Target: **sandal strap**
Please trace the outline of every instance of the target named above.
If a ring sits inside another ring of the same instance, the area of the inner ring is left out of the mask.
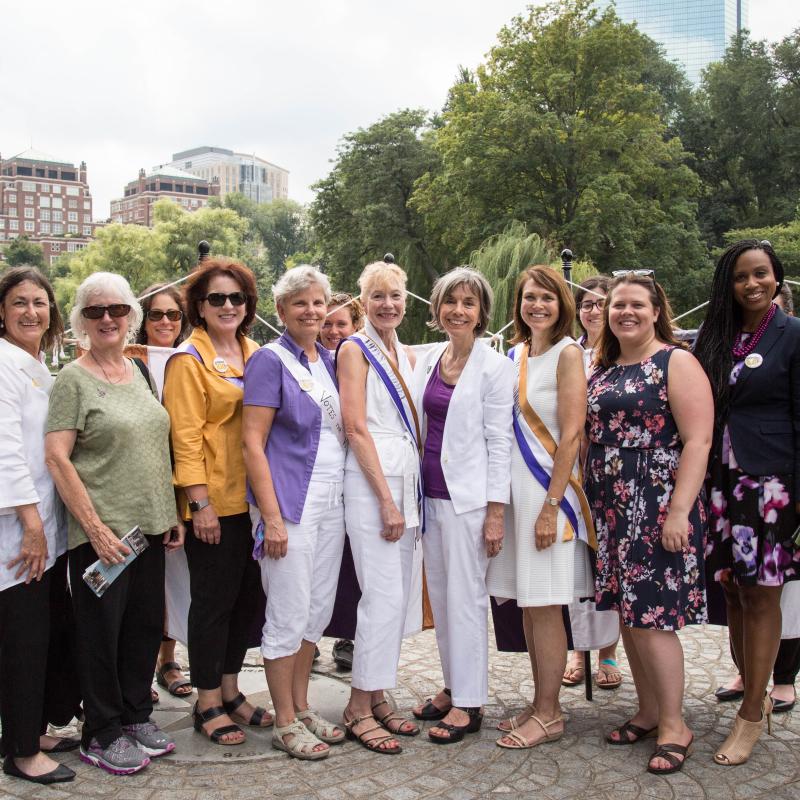
[[[602,659],[600,662],[601,665],[606,665],[611,666],[615,668],[618,668],[618,664],[616,660],[609,658],[605,658],[607,659]]]
[[[635,724],[629,720],[616,729],[619,735],[621,741],[627,741],[634,744],[635,742],[651,733],[652,729],[645,729]],[[635,738],[631,739],[628,735],[628,733],[634,734]]]
[[[396,721],[396,722],[412,724],[407,719],[399,715],[391,706],[385,698],[371,707],[374,716],[381,724],[385,726],[390,722]],[[382,705],[386,705],[390,710],[383,716],[378,716],[375,712],[375,710]]]
[[[227,701],[223,699],[223,705],[227,712],[229,713],[233,712],[246,701],[246,697],[243,693],[239,692],[232,700]]]
[[[168,661],[170,662],[165,662],[160,666],[158,670],[162,675],[166,672],[175,670],[182,671],[181,665],[177,662],[173,661]]]
[[[209,709],[201,710],[196,704],[194,710],[194,715],[203,723],[209,722],[218,717],[226,715],[228,713],[224,707],[220,706],[214,706],[207,708]]]
[[[522,749],[527,749],[530,745],[529,741],[527,740],[516,731],[513,730],[505,733],[503,738],[508,738],[515,742],[516,747]]]
[[[378,724],[357,734],[353,729],[358,724],[367,720],[376,721],[372,715],[364,715],[348,721],[343,718],[343,725],[366,746],[370,749],[374,750],[378,750],[383,743],[395,739],[395,735],[387,732],[385,728]],[[380,735],[364,739],[364,737],[376,731],[380,731]]]
[[[319,729],[323,736],[333,737],[335,729],[340,728],[340,726],[324,718],[317,712],[309,708],[298,713],[298,718],[302,721],[306,719],[310,721],[313,728],[306,725],[314,734]]]
[[[676,767],[684,762],[690,745],[685,746],[673,743],[664,743],[657,746],[650,758],[651,761],[656,758],[661,758],[667,761],[672,767]],[[684,757],[679,760],[678,756]]]
[[[313,751],[314,747],[322,743],[299,719],[295,718],[292,722],[282,727],[274,726],[273,739],[277,738],[281,740],[282,744],[290,750],[294,752],[307,753]],[[294,737],[290,742],[286,742],[283,737],[290,734]]]
[[[223,737],[230,734],[239,734],[243,733],[242,729],[236,724],[225,726],[223,726],[207,733],[208,737],[212,742],[217,743]]]
[[[251,716],[248,724],[253,727],[262,727],[261,723],[267,711],[264,707],[256,706]]]

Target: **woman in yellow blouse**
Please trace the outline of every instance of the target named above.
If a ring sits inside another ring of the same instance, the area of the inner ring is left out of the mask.
[[[245,265],[226,259],[210,258],[194,271],[186,283],[186,311],[195,330],[167,365],[163,401],[171,417],[174,460],[174,481],[179,490],[182,515],[187,522],[186,553],[190,576],[191,602],[188,623],[188,646],[192,680],[199,694],[194,713],[194,727],[220,745],[242,744],[246,737],[237,723],[266,728],[274,721],[264,709],[252,706],[238,690],[238,679],[261,594],[259,566],[251,559],[251,526],[245,494],[246,481],[241,442],[241,431],[244,364],[259,345],[245,336],[255,316],[257,293],[254,275]]]

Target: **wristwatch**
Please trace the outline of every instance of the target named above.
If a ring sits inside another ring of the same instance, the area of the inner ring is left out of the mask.
[[[555,497],[549,496],[546,498],[546,502],[551,506],[555,507],[559,507],[561,501]]]
[[[201,510],[210,505],[210,501],[208,497],[197,501],[190,500],[188,503],[189,510],[193,513]]]

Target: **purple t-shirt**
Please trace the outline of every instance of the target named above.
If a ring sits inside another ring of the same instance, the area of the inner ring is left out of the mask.
[[[423,409],[427,419],[427,431],[425,441],[422,466],[424,493],[426,497],[437,499],[450,499],[441,464],[441,452],[445,422],[454,387],[444,382],[439,375],[438,362],[426,387],[423,397]]]
[[[294,523],[300,522],[311,476],[316,459],[320,436],[321,418],[319,407],[300,387],[297,381],[285,367],[278,356],[268,348],[261,348],[254,353],[246,363],[244,377],[244,405],[268,407],[277,409],[265,449],[281,514],[287,520]],[[310,368],[307,356],[288,334],[284,333],[276,342],[288,349],[305,367]],[[337,386],[333,363],[329,352],[317,342],[317,351]],[[247,501],[255,506],[255,500],[248,481]]]

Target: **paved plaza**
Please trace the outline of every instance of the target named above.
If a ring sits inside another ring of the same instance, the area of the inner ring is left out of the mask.
[[[681,633],[687,668],[686,715],[695,733],[695,749],[682,772],[667,778],[650,775],[644,770],[653,739],[630,747],[609,747],[602,736],[609,728],[626,720],[634,710],[634,693],[622,650],[620,654],[626,681],[617,691],[595,691],[593,702],[586,701],[582,687],[563,689],[562,700],[567,720],[564,738],[528,751],[513,752],[495,747],[497,721],[520,709],[530,699],[532,689],[527,655],[490,653],[490,698],[482,731],[453,746],[433,746],[424,734],[414,739],[402,738],[403,752],[400,756],[373,755],[352,741],[336,747],[328,759],[318,763],[297,761],[270,747],[271,732],[247,729],[248,741],[244,746],[227,748],[212,745],[192,731],[188,703],[171,698],[163,689],[155,720],[174,733],[179,748],[174,755],[153,761],[141,774],[117,778],[82,763],[73,752],[58,758],[78,772],[74,783],[42,788],[0,775],[0,798],[105,798],[117,800],[258,800],[275,797],[285,800],[387,800],[507,798],[630,800],[641,798],[732,800],[798,800],[800,796],[800,711],[774,716],[773,737],[763,736],[748,764],[734,768],[716,767],[711,756],[731,727],[737,704],[717,704],[712,691],[731,672],[725,629],[697,626]],[[398,687],[390,695],[403,712],[440,688],[441,677],[433,631],[424,632],[404,642]],[[312,679],[311,699],[322,713],[338,721],[349,690],[349,673],[337,672],[330,655],[332,640],[324,639]],[[257,649],[249,652],[241,688],[263,704],[269,704]]]

